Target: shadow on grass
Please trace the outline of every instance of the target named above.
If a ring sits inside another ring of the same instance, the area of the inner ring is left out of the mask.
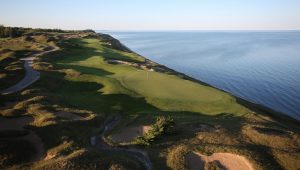
[[[104,86],[98,83],[92,82],[85,82],[71,81],[64,79],[64,74],[62,73],[51,72],[51,73],[45,72],[41,75],[41,79],[35,84],[35,88],[46,88],[48,92],[42,95],[55,97],[60,103],[60,105],[64,105],[68,107],[82,108],[88,110],[90,110],[96,113],[104,113],[108,114],[113,113],[135,113],[141,111],[147,110],[154,111],[158,111],[158,109],[151,105],[146,102],[144,98],[133,97],[125,94],[102,94],[99,90]]]
[[[55,147],[66,142],[74,141],[75,143],[74,149],[77,147],[86,147],[90,146],[90,137],[96,133],[99,130],[104,119],[102,116],[97,116],[92,119],[88,120],[67,121],[59,122],[57,122],[57,123],[41,127],[29,126],[27,127],[37,133],[39,137],[41,137],[42,140],[44,144],[45,149],[47,150]]]
[[[34,148],[31,143],[25,140],[0,140],[0,169],[4,169],[10,166],[25,163],[31,160],[35,153],[34,152]]]
[[[65,44],[61,44],[60,47],[62,50],[50,53],[51,54],[44,55],[42,59],[47,62],[61,63],[76,62],[84,60],[89,58],[93,56],[102,56],[105,60],[110,59],[114,59],[140,63],[141,61],[128,57],[132,54],[133,55],[134,53],[126,53],[118,52],[114,49],[102,46],[99,41],[99,47],[101,46],[101,49],[101,50],[92,47],[88,47],[89,43],[85,42],[80,39],[73,39],[69,40],[64,40]],[[68,45],[71,44],[73,45]]]
[[[80,72],[84,74],[89,74],[99,76],[104,76],[113,75],[114,73],[98,68],[94,68],[82,66],[72,65],[63,65],[64,68],[73,69]]]

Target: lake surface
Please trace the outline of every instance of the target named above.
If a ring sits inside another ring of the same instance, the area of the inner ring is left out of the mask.
[[[197,31],[191,32],[106,32],[107,33],[120,40],[121,42],[134,51],[152,60],[188,75],[250,101],[261,104],[282,112],[300,120],[300,31],[260,32],[236,32],[232,31],[224,32]]]

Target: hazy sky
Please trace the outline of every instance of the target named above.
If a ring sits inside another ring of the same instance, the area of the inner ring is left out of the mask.
[[[51,28],[74,29],[84,29],[88,28],[102,30],[279,30],[296,29],[300,30],[300,0],[0,0],[0,24],[13,26]]]

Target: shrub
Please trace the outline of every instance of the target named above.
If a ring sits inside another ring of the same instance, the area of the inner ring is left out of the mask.
[[[173,119],[169,117],[159,116],[158,118],[157,116],[156,122],[152,125],[150,130],[145,134],[143,136],[139,136],[135,139],[135,143],[139,145],[144,145],[148,146],[155,141],[155,140],[163,135],[167,134],[171,134],[175,132],[174,129],[174,123]]]
[[[45,35],[37,35],[39,36],[34,36],[34,40],[39,43],[46,43],[48,41],[48,37]]]
[[[185,162],[185,156],[189,151],[188,147],[184,145],[174,146],[168,153],[167,158],[167,164],[171,169],[178,170],[186,170],[187,168],[187,166]]]
[[[41,71],[49,71],[53,69],[53,65],[49,64],[51,63],[43,62],[37,62],[33,64],[33,69]]]

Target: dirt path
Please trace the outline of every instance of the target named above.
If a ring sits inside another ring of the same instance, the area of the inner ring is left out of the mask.
[[[144,166],[146,170],[152,170],[152,164],[147,154],[147,153],[137,149],[131,148],[119,147],[115,147],[111,146],[103,140],[104,137],[106,133],[119,123],[120,119],[121,118],[115,117],[111,117],[113,118],[109,118],[104,122],[104,126],[102,127],[100,132],[99,135],[91,137],[91,145],[99,149],[117,153],[121,153],[129,155],[135,158],[141,162]]]
[[[44,55],[51,52],[58,50],[60,48],[55,46],[51,50],[47,51],[45,51],[31,55],[30,57],[19,59],[23,61],[24,61],[24,67],[26,71],[25,76],[22,80],[13,86],[10,87],[6,89],[0,91],[0,93],[4,95],[14,93],[22,90],[29,86],[35,82],[40,78],[40,73],[32,68],[33,60],[38,56]]]
[[[28,134],[24,136],[11,137],[1,138],[1,140],[25,140],[31,143],[34,148],[36,153],[32,159],[32,161],[37,161],[43,158],[43,157],[45,153],[43,143],[39,137],[32,131],[24,129],[24,127],[34,120],[33,119],[32,117],[5,118],[1,117],[0,118],[0,131],[15,130],[24,130],[28,132]],[[24,89],[35,82],[40,78],[40,73],[32,68],[33,61],[37,56],[44,55],[51,52],[58,50],[59,50],[59,47],[55,46],[50,50],[34,54],[29,57],[21,59],[24,63],[24,67],[26,71],[25,76],[21,81],[13,86],[6,89],[0,91],[1,94],[9,94],[17,92]]]
[[[236,154],[228,153],[215,153],[210,156],[203,155],[199,153],[195,152],[191,152],[186,155],[186,161],[188,165],[188,169],[191,170],[193,170],[204,169],[205,163],[214,162],[214,161],[219,163],[217,164],[220,164],[221,168],[229,170],[241,170],[239,169],[246,170],[253,170],[253,168],[250,162],[244,157]]]
[[[0,131],[17,130],[24,130],[29,133],[28,134],[24,136],[16,136],[1,138],[1,140],[9,141],[22,140],[29,141],[27,142],[31,143],[34,148],[35,152],[34,156],[31,159],[31,161],[37,161],[41,159],[44,155],[44,153],[45,153],[43,144],[40,138],[32,131],[25,129],[24,127],[33,121],[33,118],[31,117],[27,117],[23,116],[25,117],[10,118],[6,118],[0,117]]]

